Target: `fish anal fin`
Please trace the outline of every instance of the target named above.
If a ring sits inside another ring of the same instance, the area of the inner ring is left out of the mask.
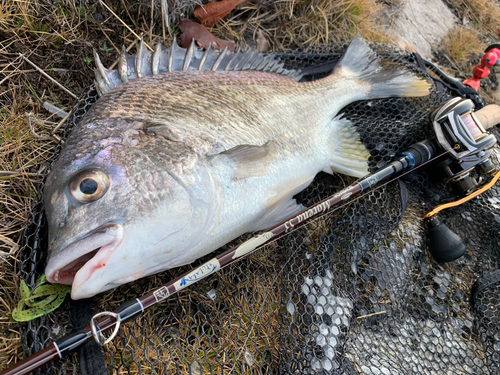
[[[329,138],[330,152],[330,160],[329,167],[323,171],[329,173],[336,172],[341,173],[356,177],[362,177],[368,173],[368,160],[369,154],[366,148],[360,140],[358,131],[350,121],[337,115],[330,123],[328,127],[330,134]]]
[[[239,145],[228,150],[221,152],[216,156],[228,158],[233,170],[233,179],[241,179],[251,177],[258,177],[263,176],[268,172],[269,166],[275,155],[273,151],[273,142],[270,141],[261,146],[249,145]]]

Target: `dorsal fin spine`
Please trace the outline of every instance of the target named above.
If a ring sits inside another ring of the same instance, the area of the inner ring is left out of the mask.
[[[300,71],[285,69],[283,63],[272,54],[264,55],[257,51],[248,49],[244,51],[240,48],[235,52],[229,51],[227,47],[222,50],[215,50],[211,43],[204,52],[196,48],[196,40],[192,40],[188,50],[178,46],[175,35],[172,45],[166,49],[159,41],[153,53],[145,50],[145,42],[141,39],[136,55],[129,55],[123,45],[119,58],[117,70],[109,70],[104,67],[95,52],[96,67],[95,72],[99,95],[104,94],[120,84],[136,78],[168,72],[193,70],[232,71],[253,70],[274,73],[288,76],[298,81],[302,76]]]
[[[187,50],[185,55],[184,62],[182,70],[184,71],[188,71],[194,52],[195,44],[195,39],[193,38]]]
[[[125,46],[122,46],[121,54],[120,54],[118,62],[118,71],[121,81],[124,83],[128,82],[128,78],[127,71],[128,73],[127,58],[127,52],[125,48]]]
[[[212,53],[212,43],[210,43],[208,47],[207,47],[198,67],[198,70],[201,71],[206,61],[208,56]]]
[[[175,51],[175,47],[177,44],[176,36],[175,35],[172,44],[172,45],[170,48],[169,60],[168,65],[168,72],[172,72],[173,63]]]
[[[154,52],[153,51],[152,60],[152,71],[153,75],[155,75],[159,74],[159,68],[160,60],[162,49],[162,43],[160,42],[158,42]]]
[[[216,71],[221,62],[226,54],[228,49],[226,46],[223,51],[222,51],[217,59],[214,63],[213,68],[212,66],[212,71]]]
[[[142,37],[141,39],[138,51],[136,58],[136,73],[138,78],[140,78],[143,76],[142,73],[142,67],[144,50],[145,46],[144,45],[144,41]]]
[[[239,47],[238,49],[234,56],[228,63],[224,69],[226,71],[232,70],[231,67],[232,63],[239,58],[239,57],[241,50]]]

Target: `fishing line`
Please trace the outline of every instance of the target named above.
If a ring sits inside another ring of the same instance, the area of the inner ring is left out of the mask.
[[[449,150],[442,153],[415,167],[380,185],[375,188],[370,190],[335,208],[316,217],[310,221],[304,222],[290,231],[264,245],[260,250],[266,248],[275,242],[284,238],[298,230],[301,229],[322,218],[328,219],[333,216],[333,214],[342,209],[374,192],[399,179],[409,173],[413,172],[427,164],[449,153]],[[281,270],[271,278],[273,285],[277,280],[277,278],[281,276],[286,266],[302,247],[308,239],[315,234],[312,234],[308,236],[304,236],[302,242],[296,245],[292,253],[281,267]],[[246,346],[251,334],[251,330],[255,327],[255,323],[252,319],[252,323],[247,337],[243,343],[243,347],[238,352],[231,371],[234,371],[238,360],[243,352],[243,349],[247,350]],[[346,188],[350,185],[343,187],[341,190]],[[242,258],[233,263],[239,262]]]

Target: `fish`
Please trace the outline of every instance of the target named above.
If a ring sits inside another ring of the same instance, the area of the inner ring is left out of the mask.
[[[330,75],[314,81],[298,82],[299,72],[286,70],[271,58],[249,51],[228,55],[224,52],[198,52],[213,62],[207,69],[173,71],[163,59],[151,53],[147,60],[164,67],[130,79],[130,64],[122,64],[117,71],[107,71],[98,63],[98,83],[102,95],[70,133],[46,180],[43,191],[48,228],[48,261],[45,272],[49,282],[72,285],[71,299],[87,298],[154,273],[191,263],[243,234],[270,228],[305,209],[292,198],[308,186],[319,172],[340,173],[360,178],[368,173],[368,153],[352,123],[339,114],[342,108],[355,101],[398,96],[426,96],[431,84],[409,71],[382,65],[375,53],[361,37],[355,37]],[[231,60],[240,55],[240,63],[217,70],[214,60]],[[172,46],[166,57],[171,63],[177,47]],[[190,65],[186,55],[198,53],[184,50],[184,68]],[[203,67],[199,59],[195,66]]]

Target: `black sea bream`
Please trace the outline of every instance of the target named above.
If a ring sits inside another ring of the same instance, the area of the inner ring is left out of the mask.
[[[309,185],[319,171],[336,172],[358,177],[367,174],[367,152],[353,126],[337,115],[341,109],[353,101],[396,96],[423,96],[428,94],[429,84],[409,72],[382,67],[375,54],[361,38],[355,38],[332,74],[320,80],[300,83],[285,75],[254,70],[240,71],[175,71],[145,76],[117,85],[101,75],[100,90],[104,94],[92,107],[70,135],[47,180],[44,191],[49,228],[49,260],[46,270],[48,281],[72,285],[72,299],[85,298],[156,272],[187,264],[216,249],[244,233],[271,227],[303,209],[292,197]],[[150,60],[157,69],[162,63],[154,54]],[[122,78],[127,81],[126,72],[121,71]]]

